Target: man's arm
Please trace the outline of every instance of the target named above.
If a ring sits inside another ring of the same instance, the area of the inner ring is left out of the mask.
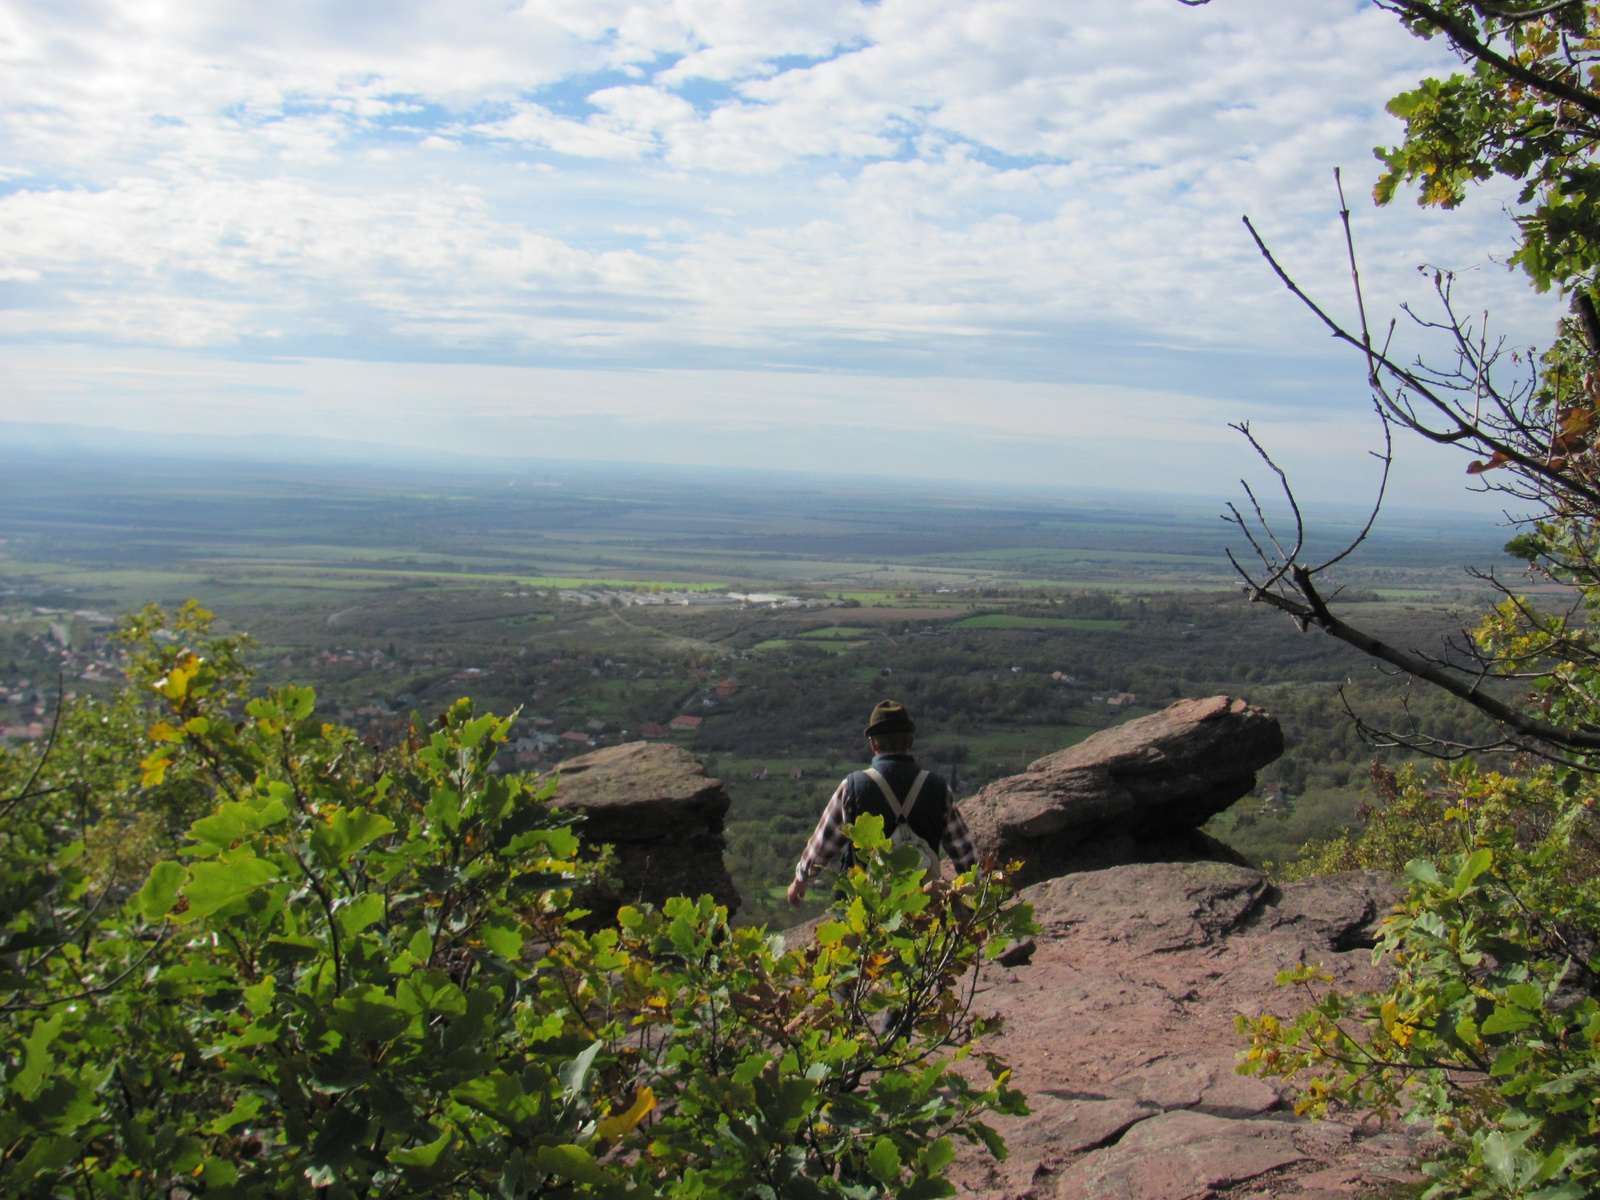
[[[846,781],[842,781],[831,798],[797,865],[794,880],[788,888],[787,899],[792,906],[798,906],[815,876],[837,857],[844,847],[846,840],[843,830],[846,823]]]
[[[969,831],[957,808],[955,797],[952,791],[948,798],[946,823],[942,841],[943,848],[950,858],[958,874],[971,869],[975,864],[975,851]]]

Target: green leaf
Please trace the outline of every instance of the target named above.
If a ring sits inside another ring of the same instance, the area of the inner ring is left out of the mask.
[[[435,1164],[453,1139],[452,1131],[448,1129],[433,1142],[411,1148],[391,1151],[388,1156],[390,1162],[398,1165],[430,1168]]]
[[[537,1159],[539,1166],[548,1172],[563,1178],[607,1189],[618,1187],[619,1181],[603,1169],[588,1151],[575,1144],[563,1144],[554,1146],[543,1146],[539,1148]]]
[[[464,1104],[514,1130],[532,1121],[539,1113],[540,1097],[527,1095],[519,1078],[502,1073],[494,1073],[472,1079],[452,1089],[451,1095]]]
[[[313,829],[309,839],[314,851],[325,864],[332,867],[342,866],[362,847],[394,830],[393,822],[383,815],[361,810],[339,808],[334,810],[328,822]]]
[[[256,833],[286,818],[289,814],[283,803],[277,800],[268,800],[260,807],[240,802],[223,802],[213,815],[195,821],[189,828],[189,837],[197,843],[225,848],[253,837]]]
[[[509,923],[500,923],[490,922],[481,927],[481,939],[485,947],[503,958],[514,961],[520,957],[524,942],[523,936],[517,927]]]
[[[1491,850],[1486,847],[1476,851],[1467,858],[1458,872],[1452,886],[1452,893],[1457,896],[1463,895],[1476,879],[1481,874],[1490,867],[1493,857]]]
[[[54,1064],[54,1058],[49,1051],[50,1046],[61,1031],[65,1015],[59,1012],[52,1018],[35,1020],[31,1033],[23,1043],[24,1066],[9,1080],[9,1090],[27,1101],[36,1095]]]
[[[334,911],[341,930],[347,936],[352,936],[382,919],[386,909],[385,898],[381,893],[370,892],[355,898]]]
[[[391,1041],[401,1036],[412,1024],[414,1017],[401,1001],[387,994],[375,985],[365,984],[352,988],[334,1001],[330,1025],[342,1032],[355,1037],[381,1042]]]
[[[1543,997],[1541,989],[1535,984],[1528,982],[1523,982],[1509,985],[1505,990],[1506,999],[1525,1010],[1538,1010],[1542,1007]]]
[[[236,862],[200,862],[190,868],[190,878],[182,893],[189,901],[188,910],[174,916],[175,920],[188,922],[209,915],[277,879],[280,871],[272,862],[256,857],[248,857]]]
[[[920,1166],[929,1173],[937,1173],[954,1161],[955,1151],[951,1140],[948,1136],[939,1138],[919,1155]]]
[[[1481,1023],[1480,1030],[1484,1036],[1517,1031],[1525,1028],[1534,1023],[1534,1018],[1523,1010],[1513,1007],[1499,1006]]]
[[[175,904],[178,892],[187,876],[187,870],[181,864],[164,859],[153,866],[149,876],[134,901],[134,909],[147,921],[155,921],[167,915]]]
[[[600,1041],[595,1041],[575,1057],[561,1064],[558,1070],[558,1076],[566,1096],[572,1098],[581,1094],[584,1090],[588,1073],[602,1045]]]
[[[866,1158],[867,1167],[874,1177],[887,1186],[891,1186],[898,1182],[901,1172],[901,1159],[898,1151],[893,1142],[887,1137],[879,1137],[873,1144]]]

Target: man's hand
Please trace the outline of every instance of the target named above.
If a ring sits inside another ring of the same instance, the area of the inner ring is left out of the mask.
[[[808,889],[808,884],[804,881],[796,879],[789,886],[787,890],[787,901],[792,906],[797,907],[801,904]]]

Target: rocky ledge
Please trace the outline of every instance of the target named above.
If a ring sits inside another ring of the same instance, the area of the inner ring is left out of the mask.
[[[735,912],[741,901],[723,862],[725,818],[730,801],[719,780],[708,776],[703,766],[688,752],[673,745],[639,742],[602,749],[562,763],[555,804],[582,813],[581,835],[587,844],[615,846],[617,887],[607,892],[581,898],[599,919],[609,921],[621,904],[647,903],[659,907],[669,896],[709,894]]]
[[[954,1175],[962,1193],[997,1200],[1195,1200],[1212,1196],[1342,1200],[1418,1177],[1411,1167],[1421,1143],[1403,1131],[1297,1119],[1274,1086],[1233,1070],[1244,1039],[1234,1028],[1235,1014],[1295,1011],[1304,1000],[1275,985],[1275,974],[1300,962],[1321,962],[1341,989],[1373,987],[1381,980],[1370,953],[1378,925],[1402,892],[1397,879],[1380,872],[1349,873],[1275,888],[1258,872],[1224,862],[1130,864],[1058,878],[1024,890],[1043,928],[1026,963],[991,974],[976,1007],[1005,1019],[994,1048],[1015,1068],[1014,1083],[1028,1094],[1031,1116],[997,1119],[1011,1152],[1002,1164],[971,1148],[963,1152]]]
[[[1242,861],[1230,848],[1200,832],[1200,826],[1253,789],[1256,771],[1282,755],[1283,737],[1277,720],[1263,710],[1226,696],[1180,701],[1158,713],[1096,733],[1079,744],[1031,763],[1024,773],[994,782],[960,805],[979,852],[1023,862],[1022,881],[1032,882],[1073,872],[1135,862],[1204,860]]]

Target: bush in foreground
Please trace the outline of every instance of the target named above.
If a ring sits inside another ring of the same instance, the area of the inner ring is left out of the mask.
[[[973,969],[1032,923],[998,874],[932,883],[867,820],[853,831],[865,867],[842,880],[842,915],[805,951],[729,923],[708,898],[672,900],[661,913],[623,910],[619,928],[587,935],[573,927],[572,892],[600,869],[582,859],[570,819],[548,805],[553,786],[488,771],[510,722],[457,705],[404,746],[383,751],[315,718],[312,691],[289,687],[246,701],[240,640],[209,636],[209,615],[189,605],[173,620],[150,609],[130,626],[132,688],[115,705],[83,705],[64,718],[48,757],[0,754],[0,1031],[0,1191],[11,1197],[431,1197],[600,1195],[852,1197],[947,1195],[953,1137],[1004,1148],[981,1119],[988,1110],[1021,1111],[1002,1064],[986,1057],[987,1082],[957,1066],[984,1025],[971,1016]]]
[[[1432,1180],[1426,1196],[1576,1200],[1600,1193],[1600,827],[1594,786],[1576,774],[1510,778],[1457,764],[1430,781],[1414,770],[1378,780],[1387,797],[1360,839],[1339,839],[1314,848],[1308,862],[1323,870],[1405,866],[1408,895],[1386,922],[1374,957],[1392,963],[1395,981],[1380,991],[1349,996],[1322,988],[1330,976],[1309,964],[1278,976],[1305,997],[1306,1008],[1292,1021],[1269,1015],[1239,1019],[1251,1042],[1241,1072],[1307,1078],[1295,1108],[1319,1116],[1338,1106],[1428,1122],[1445,1138],[1446,1152],[1424,1168]]]

